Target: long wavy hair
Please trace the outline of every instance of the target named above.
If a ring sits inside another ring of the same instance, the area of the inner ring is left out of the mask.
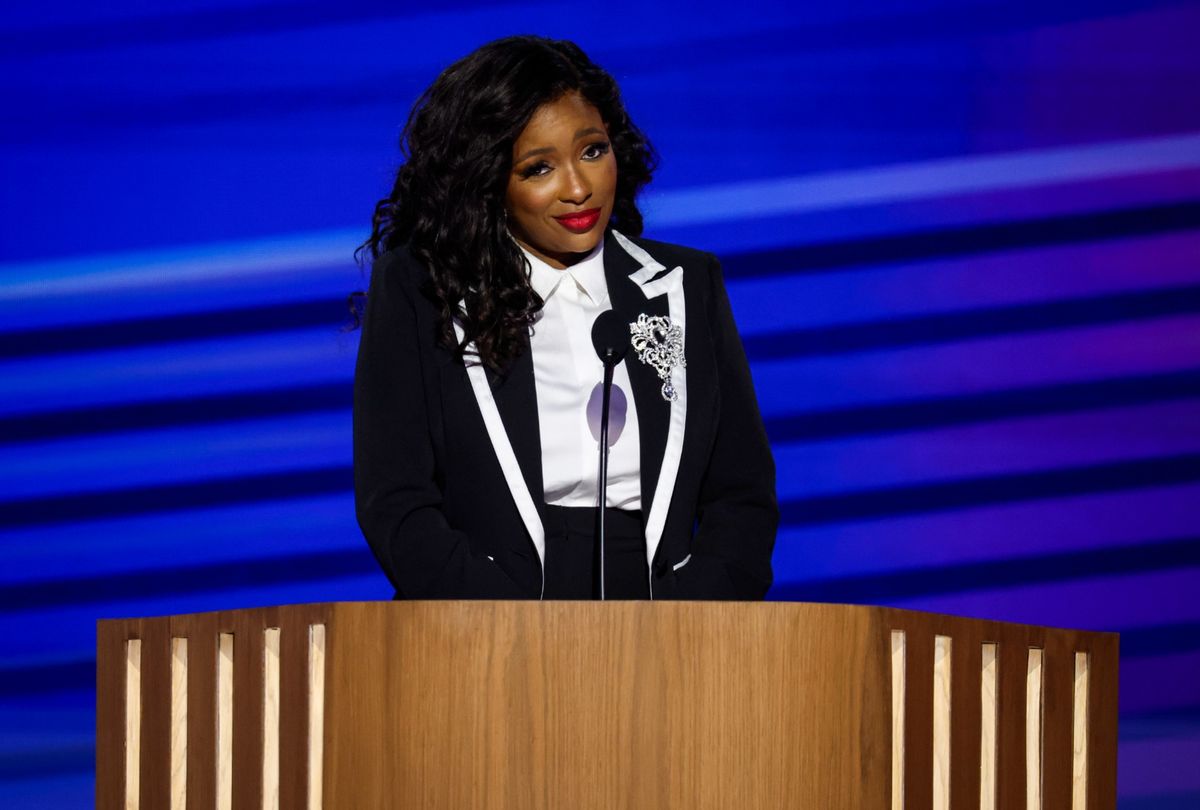
[[[613,77],[591,61],[576,44],[534,36],[512,36],[488,43],[448,67],[416,101],[400,138],[402,161],[390,195],[376,203],[370,237],[354,251],[360,266],[368,253],[372,262],[388,250],[406,244],[431,273],[427,292],[440,310],[439,341],[462,361],[468,344],[473,342],[481,362],[500,372],[526,347],[529,326],[544,303],[529,285],[525,258],[507,230],[504,205],[514,143],[538,108],[576,91],[597,109],[606,126],[617,165],[615,201],[609,226],[629,235],[640,235],[644,222],[635,197],[651,178],[658,159],[646,137],[630,120]],[[458,318],[465,336],[457,341],[452,319]]]

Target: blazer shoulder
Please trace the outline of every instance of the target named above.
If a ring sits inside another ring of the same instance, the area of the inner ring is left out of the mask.
[[[372,280],[390,287],[400,285],[413,289],[421,289],[431,277],[424,263],[411,250],[408,245],[404,244],[390,249],[379,255],[372,264],[371,275]]]
[[[424,262],[406,244],[389,249],[376,258],[372,265],[368,288],[368,303],[373,296],[385,301],[396,302],[403,301],[415,311],[425,312],[438,310],[433,291],[432,277]]]

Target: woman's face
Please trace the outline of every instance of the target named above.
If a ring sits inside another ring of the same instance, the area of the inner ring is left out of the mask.
[[[606,128],[597,109],[577,93],[570,93],[537,109],[514,144],[512,170],[508,180],[505,203],[510,231],[520,244],[552,266],[561,268],[571,265],[593,250],[603,235],[613,208],[617,178],[617,168]]]

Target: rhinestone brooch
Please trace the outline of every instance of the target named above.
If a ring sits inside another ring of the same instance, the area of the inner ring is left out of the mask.
[[[631,336],[631,344],[641,362],[651,366],[663,382],[661,392],[664,399],[669,402],[673,402],[679,397],[671,379],[671,371],[677,366],[685,368],[683,328],[664,316],[649,316],[643,313],[639,315],[637,320],[630,324]]]

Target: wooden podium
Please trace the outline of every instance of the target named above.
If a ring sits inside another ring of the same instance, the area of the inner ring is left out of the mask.
[[[966,619],[883,608],[801,603],[591,602],[429,602],[319,604],[144,619],[101,621],[98,628],[96,808],[278,808],[563,809],[601,808],[828,809],[948,808],[1115,809],[1118,636]]]

